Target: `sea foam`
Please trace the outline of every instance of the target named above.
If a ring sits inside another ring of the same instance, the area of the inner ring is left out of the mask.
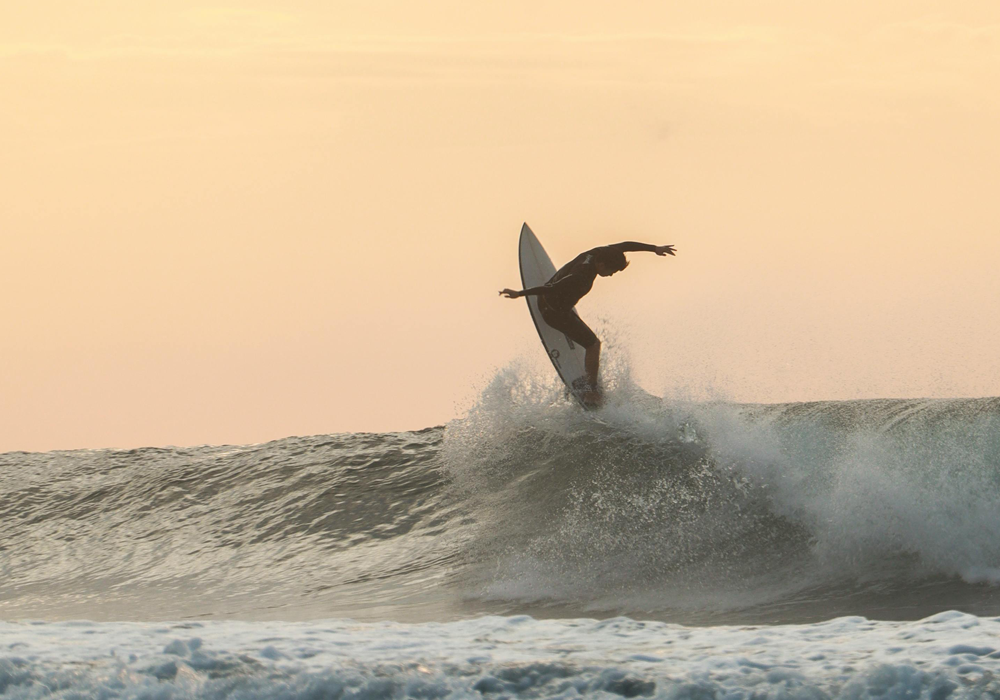
[[[538,620],[525,616],[480,618],[441,624],[358,623],[343,619],[302,623],[196,622],[174,623],[0,623],[0,698],[368,698],[490,698],[655,697],[698,700],[709,698],[924,698],[928,699],[994,697],[1000,692],[1000,622],[951,611],[918,622],[894,623],[848,617],[810,625],[696,628],[618,618],[606,620]]]

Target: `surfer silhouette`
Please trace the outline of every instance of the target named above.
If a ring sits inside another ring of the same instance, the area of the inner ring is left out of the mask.
[[[558,270],[545,285],[516,291],[505,287],[499,294],[512,299],[537,294],[539,311],[547,324],[585,348],[585,367],[588,384],[583,393],[583,399],[587,404],[599,405],[602,399],[598,383],[598,377],[601,343],[595,334],[574,311],[575,304],[591,290],[597,276],[609,277],[626,268],[629,264],[625,252],[652,252],[660,256],[675,255],[674,245],[657,246],[636,242],[622,242],[585,251]]]

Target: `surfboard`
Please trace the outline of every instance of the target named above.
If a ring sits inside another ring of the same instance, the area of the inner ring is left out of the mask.
[[[539,309],[537,296],[525,296],[529,311],[546,353],[569,392],[586,410],[595,407],[583,400],[584,388],[587,384],[585,366],[585,349],[570,339],[563,333],[550,327],[544,320]],[[540,242],[528,225],[524,222],[519,239],[519,265],[523,289],[546,284],[556,272],[556,268]]]

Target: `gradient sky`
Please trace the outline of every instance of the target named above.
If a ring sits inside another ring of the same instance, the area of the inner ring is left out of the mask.
[[[590,246],[627,239],[678,245],[677,259],[634,254],[627,273],[598,283],[579,309],[618,353],[627,353],[639,384],[658,395],[775,401],[895,396],[1000,396],[1000,2],[769,1],[414,3],[407,0],[240,2],[41,2],[0,4],[0,450],[256,442],[298,434],[422,428],[463,414],[496,370],[520,359],[545,367],[524,303],[498,299],[497,289],[517,285],[516,243],[521,221],[528,220],[558,265]]]

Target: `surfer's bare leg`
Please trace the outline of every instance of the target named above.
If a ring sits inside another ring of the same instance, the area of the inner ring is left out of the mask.
[[[598,386],[598,381],[599,367],[601,344],[599,339],[585,349],[585,370],[587,374],[590,389],[584,396],[584,400],[588,402],[599,403],[602,398]]]
[[[593,344],[585,348],[585,370],[588,376],[588,380],[591,386],[596,388],[599,369],[599,365],[601,345],[600,341],[596,340]]]

